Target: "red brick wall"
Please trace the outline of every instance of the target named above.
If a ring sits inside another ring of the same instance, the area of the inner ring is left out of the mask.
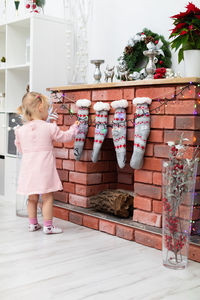
[[[199,114],[198,92],[192,85],[191,89],[184,92],[184,98],[181,94],[175,102],[170,102],[161,108],[159,112],[153,111],[151,114],[151,130],[145,155],[143,168],[140,170],[134,170],[130,168],[129,164],[133,149],[134,129],[132,123],[128,121],[127,150],[127,162],[125,167],[121,169],[117,166],[115,153],[112,138],[111,128],[109,128],[107,137],[103,145],[99,161],[95,165],[91,160],[91,155],[93,146],[94,126],[90,126],[83,153],[80,161],[75,161],[73,153],[73,142],[64,144],[60,143],[54,143],[57,160],[57,168],[61,179],[63,183],[63,191],[55,193],[55,199],[75,205],[85,207],[89,207],[89,197],[103,190],[113,188],[120,188],[128,190],[135,191],[136,195],[134,201],[134,213],[133,220],[139,222],[157,227],[161,227],[161,213],[162,209],[161,194],[161,160],[168,157],[168,150],[167,141],[178,139],[183,131],[185,136],[189,139],[191,154],[195,145],[199,144],[200,138],[200,116],[193,116],[195,102],[197,105],[197,110]],[[127,111],[127,119],[133,118],[135,112],[135,108],[132,104],[132,98],[147,96],[151,98],[171,98],[174,93],[180,91],[180,85],[175,86],[158,86],[113,88],[78,91],[65,91],[67,97],[73,100],[84,98],[90,99],[93,105],[97,101],[105,101],[110,103],[115,100],[126,99],[130,102]],[[75,121],[75,117],[70,117],[66,110],[61,110],[58,104],[54,104],[59,114],[58,124],[65,130]],[[153,100],[149,110],[159,107],[160,103],[158,100]],[[194,220],[200,219],[200,214],[199,209],[195,209]],[[112,108],[109,115],[109,123],[113,118],[114,110]],[[200,176],[197,176],[197,190],[200,190]],[[94,119],[95,113],[91,106],[90,113],[90,117]],[[76,113],[76,108],[75,104],[71,104],[71,108]]]

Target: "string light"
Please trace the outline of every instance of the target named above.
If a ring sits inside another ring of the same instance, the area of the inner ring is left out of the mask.
[[[194,110],[193,115],[197,115],[198,113],[196,109],[197,105],[195,103],[194,108]]]
[[[160,111],[160,108],[165,105],[166,107],[168,103],[168,102],[172,100],[174,104],[176,98],[180,95],[182,95],[184,99],[184,97],[183,93],[186,89],[190,90],[190,86],[193,85],[195,89],[197,85],[199,87],[200,87],[200,83],[195,85],[196,84],[190,81],[189,84],[183,87],[180,87],[180,91],[172,95],[171,94],[171,98],[163,97],[163,99],[159,98],[154,98],[151,100],[157,100],[160,104],[160,105],[153,109],[149,111],[149,113],[156,112],[157,115]],[[142,117],[137,115],[136,114],[135,112],[133,119],[127,119],[126,122],[131,122],[135,127],[135,121],[136,119]],[[74,101],[66,96],[66,94],[62,93],[63,100],[70,102],[76,103],[76,101]],[[73,115],[73,112],[67,105],[63,106],[64,105],[60,106],[68,110],[71,116]],[[197,115],[198,113],[196,109],[196,105],[195,103],[193,115]],[[95,120],[90,119],[90,125],[95,124],[96,124]],[[107,127],[113,127],[113,121],[111,124],[107,124]],[[54,93],[55,95],[56,91],[51,91],[52,95]],[[86,116],[86,120],[88,120],[88,116]],[[200,98],[198,102],[199,104],[200,102]],[[60,92],[58,89],[57,92]],[[142,114],[145,115],[145,112]],[[199,95],[200,97],[200,92]]]

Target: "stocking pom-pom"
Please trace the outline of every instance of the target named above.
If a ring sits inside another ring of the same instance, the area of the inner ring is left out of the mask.
[[[80,99],[76,101],[76,106],[80,108],[83,107],[88,107],[88,109],[91,105],[91,101],[87,99]]]
[[[110,106],[109,103],[108,103],[99,102],[95,103],[93,107],[95,111],[109,111],[110,110]]]
[[[122,100],[117,100],[112,102],[111,105],[113,109],[121,108],[125,108],[128,107],[128,101],[124,99],[120,99]]]
[[[133,103],[136,107],[137,104],[146,104],[144,103],[148,104],[151,104],[152,100],[151,98],[147,97],[138,97],[133,99]]]

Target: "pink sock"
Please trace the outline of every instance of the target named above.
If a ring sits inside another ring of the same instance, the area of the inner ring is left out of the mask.
[[[52,225],[52,219],[50,220],[44,220],[44,226],[47,227],[51,227]]]
[[[29,224],[34,224],[32,225],[38,224],[38,222],[37,218],[29,218]]]

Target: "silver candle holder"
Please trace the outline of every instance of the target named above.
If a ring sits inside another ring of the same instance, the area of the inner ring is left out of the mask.
[[[100,69],[100,65],[105,62],[103,61],[105,60],[91,60],[90,62],[95,65],[95,71],[93,76],[95,80],[95,83],[100,83],[101,78],[102,74]]]
[[[158,50],[149,49],[151,50],[147,50],[143,51],[143,54],[148,57],[149,60],[146,66],[147,77],[144,79],[154,79],[154,75],[156,68],[155,62],[153,61],[155,61],[155,57],[159,54]]]

